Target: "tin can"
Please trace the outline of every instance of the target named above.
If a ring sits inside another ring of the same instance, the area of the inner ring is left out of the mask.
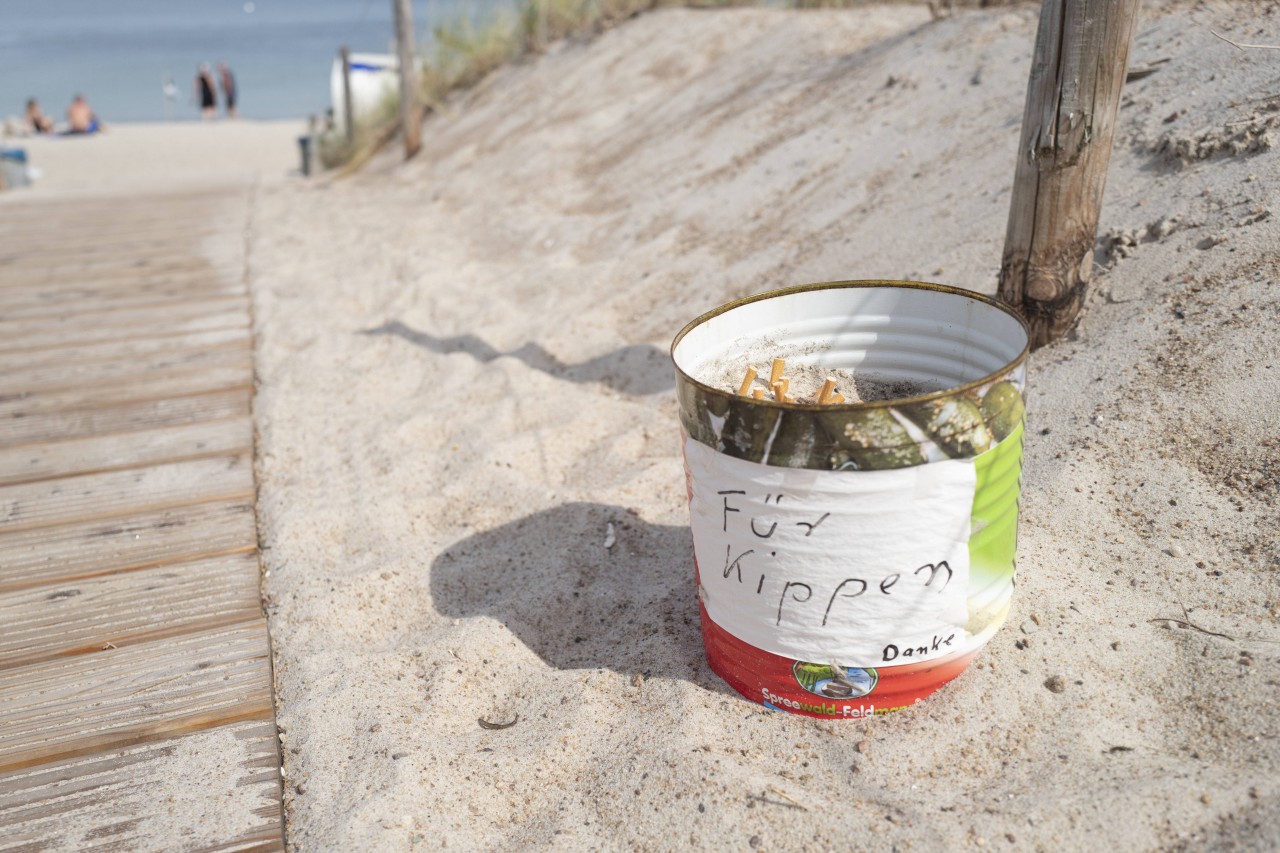
[[[710,667],[739,693],[768,707],[816,717],[852,719],[893,711],[921,700],[960,674],[1005,620],[1012,600],[1024,421],[1023,395],[1029,336],[1023,319],[997,300],[958,288],[920,282],[846,281],[777,290],[729,303],[693,320],[672,342],[703,635]],[[784,359],[789,366],[929,389],[911,396],[831,405],[744,396],[723,377],[763,354]]]

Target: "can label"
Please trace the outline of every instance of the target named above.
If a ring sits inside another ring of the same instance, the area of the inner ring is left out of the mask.
[[[966,640],[970,526],[976,483],[974,459],[953,459],[908,468],[849,472],[780,468],[728,456],[690,439],[684,448],[691,486],[691,522],[695,553],[700,570],[700,598],[712,620],[740,640],[781,657],[861,668],[934,659],[957,651]]]
[[[745,696],[772,708],[812,716],[850,719],[885,713],[917,702],[960,673],[1005,620],[1012,599],[1023,435],[1021,422],[997,444],[978,456],[901,469],[858,471],[822,471],[778,468],[729,457],[687,437],[684,448],[700,608],[708,660],[714,671]]]

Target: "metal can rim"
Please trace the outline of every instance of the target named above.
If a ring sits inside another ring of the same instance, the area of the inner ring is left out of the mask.
[[[752,400],[753,404],[768,408],[787,410],[856,411],[900,406],[905,403],[921,403],[952,396],[972,390],[1002,378],[1027,360],[1030,352],[1030,329],[1024,318],[1005,302],[964,288],[929,282],[902,280],[878,280],[873,279],[823,282],[799,285],[771,290],[730,301],[700,315],[688,323],[678,332],[669,348],[669,355],[676,370],[684,380],[703,391],[725,398],[736,398],[736,393],[703,383],[686,373],[675,359],[675,351],[684,337],[694,329],[711,319],[748,304],[798,293],[834,289],[881,287],[926,290],[968,298],[999,310],[1015,320],[1023,331],[1025,341],[1018,355],[998,370],[971,381],[926,394],[878,401],[831,404],[783,403],[768,399]]]

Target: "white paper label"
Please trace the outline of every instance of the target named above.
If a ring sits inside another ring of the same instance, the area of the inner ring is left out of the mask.
[[[773,467],[727,456],[691,439],[685,439],[685,459],[691,494],[691,524],[701,584],[699,593],[711,619],[735,637],[769,652],[797,660],[865,667],[913,663],[960,651],[966,640],[970,521],[976,482],[973,460],[947,460],[903,469],[837,472]]]

